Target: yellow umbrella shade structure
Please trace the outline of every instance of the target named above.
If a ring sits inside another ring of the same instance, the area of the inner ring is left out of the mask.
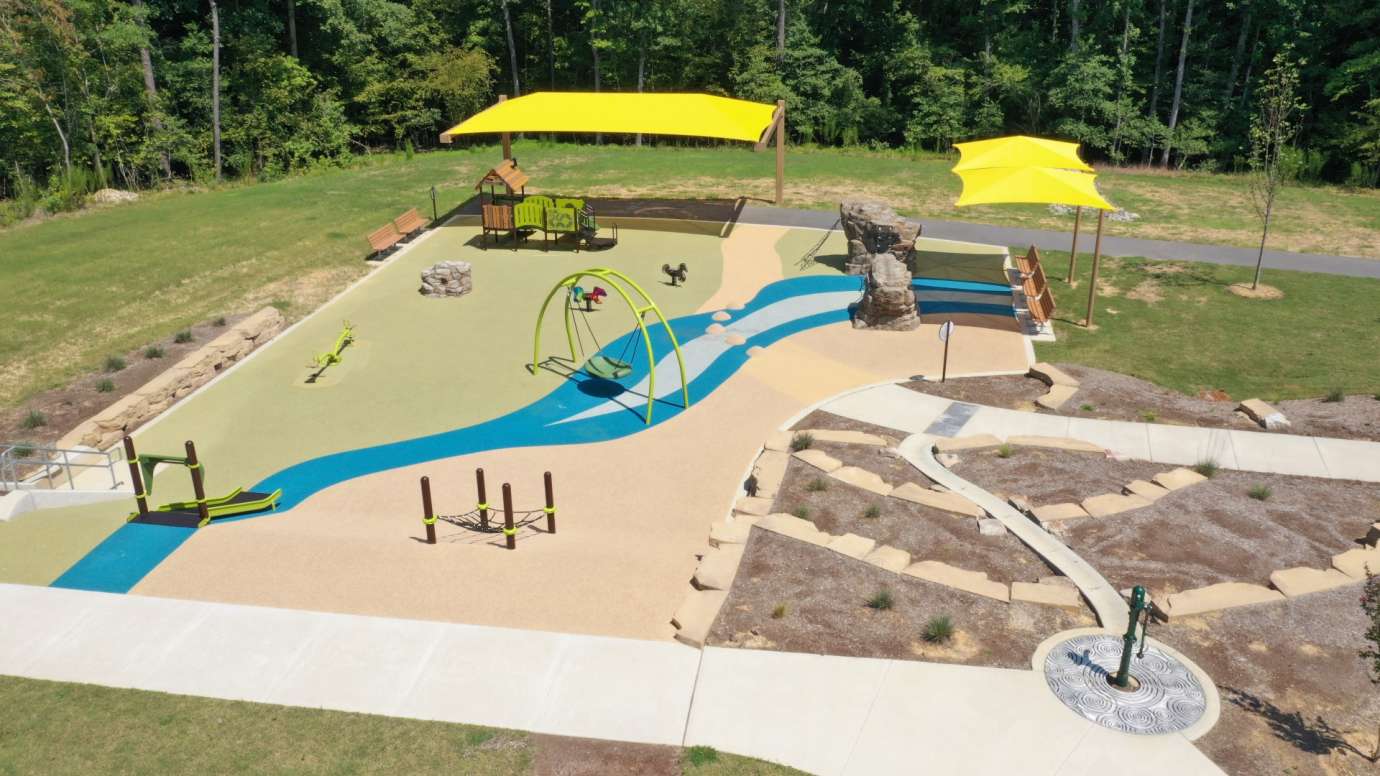
[[[987,204],[1022,203],[1050,203],[1110,210],[1116,209],[1100,195],[1094,185],[1096,175],[1071,170],[1042,167],[988,168],[961,170],[956,166],[954,170],[963,182],[963,192],[956,203],[958,207]]]
[[[1019,135],[955,144],[961,155],[960,162],[952,169],[956,173],[968,170],[991,168],[1014,168],[1039,167],[1093,172],[1093,168],[1082,161],[1078,154],[1078,143]]]
[[[670,93],[567,92],[538,92],[499,102],[442,133],[441,142],[450,142],[454,136],[472,134],[530,132],[658,134],[715,138],[757,143],[775,120],[777,106],[704,94]]]

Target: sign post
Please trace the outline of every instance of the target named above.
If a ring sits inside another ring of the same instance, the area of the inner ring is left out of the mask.
[[[939,337],[944,344],[943,358],[941,376],[941,383],[946,381],[949,344],[955,325],[953,321],[949,320],[942,324],[939,329]]]
[[[437,203],[437,191],[435,186],[431,186],[430,193],[433,211],[433,224],[438,220]]]

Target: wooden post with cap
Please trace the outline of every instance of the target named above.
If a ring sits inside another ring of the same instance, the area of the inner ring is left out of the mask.
[[[507,483],[502,484],[502,493],[504,516],[504,524],[503,533],[505,537],[506,548],[513,551],[516,547],[516,530],[514,523],[511,492],[511,486]]]
[[[421,492],[423,504],[423,517],[426,533],[426,542],[432,545],[436,544],[435,522],[436,518],[433,513],[432,498],[429,477],[423,475],[420,479]]]
[[[1098,221],[1091,275],[1089,289],[1087,311],[1084,323],[1086,328],[1091,328],[1093,324],[1094,308],[1100,260],[1100,250],[1105,214],[1106,210],[1098,209]]]
[[[484,471],[482,468],[477,468],[475,473],[476,477],[477,493],[478,500],[477,505],[478,514],[482,529],[487,529],[489,524],[489,511],[487,501]]]
[[[545,501],[545,510],[547,521],[548,533],[552,534],[556,533],[556,513],[554,501],[553,482],[551,472],[547,471],[544,475]]]

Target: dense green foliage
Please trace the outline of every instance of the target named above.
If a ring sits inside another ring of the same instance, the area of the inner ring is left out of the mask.
[[[11,214],[72,208],[86,192],[106,184],[137,190],[174,177],[202,182],[224,176],[270,178],[382,147],[405,149],[435,144],[438,131],[504,94],[546,89],[701,90],[760,100],[788,99],[794,140],[946,149],[955,141],[1013,131],[1076,138],[1096,160],[1240,170],[1246,166],[1250,123],[1262,74],[1278,55],[1299,64],[1304,112],[1291,154],[1298,176],[1374,186],[1380,165],[1380,6],[1370,0],[1117,0],[1102,3],[1050,0],[383,0],[0,0],[0,195]],[[213,124],[213,7],[219,20],[219,99],[223,169],[217,170]]]

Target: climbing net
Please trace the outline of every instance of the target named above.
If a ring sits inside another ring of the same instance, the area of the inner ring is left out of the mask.
[[[800,270],[804,270],[809,268],[815,263],[817,255],[834,231],[838,229],[842,219],[836,219],[829,229],[824,233],[816,244],[803,254],[801,258],[797,260],[796,267]]]
[[[522,528],[537,522],[554,513],[555,507],[546,507],[528,510],[513,510],[513,527],[509,529],[505,528],[505,517],[503,511],[491,509],[487,504],[480,504],[474,509],[464,513],[453,515],[436,515],[423,521],[429,525],[439,521],[475,532],[484,533],[514,535]]]

